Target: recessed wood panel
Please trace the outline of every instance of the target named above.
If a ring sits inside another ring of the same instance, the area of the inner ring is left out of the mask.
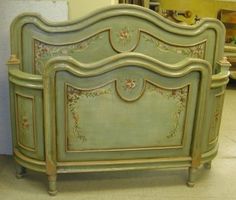
[[[34,97],[30,96],[26,96],[18,93],[15,94],[16,105],[16,109],[17,139],[18,145],[26,150],[31,151],[36,151],[36,147],[35,145],[36,141],[35,122],[35,102]]]

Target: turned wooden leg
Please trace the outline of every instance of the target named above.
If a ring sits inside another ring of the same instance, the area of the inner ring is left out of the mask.
[[[195,184],[196,176],[197,168],[190,167],[189,170],[189,174],[187,184],[189,187],[193,187]]]
[[[16,167],[15,165],[16,171],[16,177],[20,179],[21,178],[26,174],[26,168],[22,166],[17,163],[16,162]]]
[[[57,175],[48,175],[49,187],[48,192],[50,195],[55,196],[57,194],[57,190],[56,183]]]
[[[204,168],[207,169],[211,169],[211,166],[212,162],[210,161],[206,163],[204,163]]]

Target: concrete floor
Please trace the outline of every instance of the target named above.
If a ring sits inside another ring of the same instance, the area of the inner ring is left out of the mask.
[[[194,188],[188,188],[185,184],[187,176],[187,170],[171,171],[140,171],[130,172],[102,173],[80,174],[75,174],[59,175],[58,180],[58,189],[59,193],[56,197],[52,197],[47,194],[47,178],[45,175],[29,171],[25,178],[19,180],[15,178],[14,162],[11,156],[0,156],[0,200],[45,200],[54,198],[60,200],[70,199],[77,200],[155,200],[167,200],[171,199],[180,200],[236,200],[236,110],[236,83],[227,89],[220,133],[221,134],[219,152],[217,157],[213,161],[211,170],[200,169],[200,175]]]

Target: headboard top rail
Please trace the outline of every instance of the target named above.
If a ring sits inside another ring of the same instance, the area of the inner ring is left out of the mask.
[[[125,52],[137,52],[154,58],[155,59],[172,64],[181,61],[187,57],[207,60],[212,65],[213,73],[219,72],[216,63],[223,58],[224,34],[225,30],[223,24],[219,21],[215,19],[203,19],[197,24],[191,26],[176,24],[148,9],[137,6],[129,5],[114,5],[116,6],[105,7],[77,20],[61,22],[51,22],[46,20],[39,15],[34,13],[26,13],[18,16],[13,22],[11,26],[11,54],[16,56],[21,62],[20,67],[22,71],[35,74],[41,74],[46,63],[50,59],[57,56],[70,56],[82,63],[93,63],[114,55]]]

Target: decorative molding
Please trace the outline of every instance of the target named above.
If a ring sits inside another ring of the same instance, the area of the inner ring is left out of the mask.
[[[172,64],[164,63],[160,61],[145,55],[138,53],[132,52],[128,52],[130,53],[119,54],[109,57],[98,62],[93,63],[89,64],[82,63],[74,59],[69,56],[62,56],[55,58],[50,59],[45,68],[44,74],[46,75],[60,70],[65,69],[75,74],[80,77],[89,77],[106,73],[107,72],[127,66],[133,65],[134,66],[141,67],[164,76],[171,77],[181,77],[193,71],[201,71],[201,73],[206,74],[211,73],[212,70],[210,65],[207,61],[198,59],[190,58],[186,58],[184,61]],[[124,65],[121,65],[124,61],[126,61]]]

